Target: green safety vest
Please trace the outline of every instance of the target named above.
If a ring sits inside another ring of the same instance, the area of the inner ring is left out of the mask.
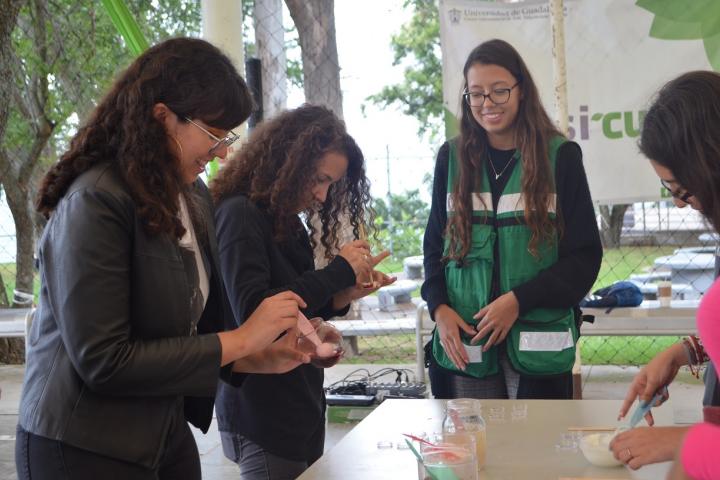
[[[537,258],[528,249],[531,233],[524,220],[524,201],[521,193],[522,163],[519,151],[515,153],[516,164],[498,202],[497,212],[493,210],[492,196],[485,168],[481,169],[479,186],[473,193],[471,248],[462,263],[450,260],[444,269],[450,305],[466,323],[475,325],[479,322],[471,317],[489,303],[492,285],[493,264],[499,260],[499,294],[503,294],[535,277],[543,270],[556,263],[558,257],[557,234],[549,241],[539,242]],[[536,308],[525,313],[513,325],[505,341],[508,356],[514,369],[523,374],[534,375],[558,374],[572,370],[575,358],[575,346],[578,336],[573,308]],[[471,336],[459,331],[471,362],[462,373],[479,378],[498,373],[498,361],[497,346],[492,346],[486,353],[481,350],[489,335],[479,341],[477,345],[470,345]],[[448,216],[453,215],[450,193],[453,189],[457,173],[457,156],[455,143],[451,141],[448,170]],[[458,371],[441,345],[437,331],[433,339],[433,354],[438,364],[447,369]],[[557,149],[566,141],[561,136],[550,140],[549,153],[552,171],[555,171]],[[557,199],[553,192],[548,212],[549,217],[555,220]],[[445,238],[445,256],[449,250],[449,240]],[[498,242],[499,259],[494,254]]]

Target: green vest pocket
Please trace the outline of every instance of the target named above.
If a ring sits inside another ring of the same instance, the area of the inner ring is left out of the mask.
[[[497,349],[493,347],[486,352],[482,352],[482,346],[488,337],[482,340],[476,345],[470,345],[471,337],[463,332],[460,333],[461,340],[466,347],[466,351],[470,360],[465,370],[459,370],[453,363],[445,351],[440,341],[440,334],[436,328],[433,337],[432,352],[437,363],[444,368],[449,370],[463,373],[478,378],[482,378],[491,375],[498,373]]]
[[[508,355],[515,369],[524,374],[533,375],[547,375],[563,373],[571,370],[575,360],[575,347],[578,337],[572,309],[567,314],[551,323],[541,323],[518,320],[513,326],[507,338],[507,347]]]

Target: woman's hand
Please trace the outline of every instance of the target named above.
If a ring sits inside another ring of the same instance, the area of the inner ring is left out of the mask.
[[[476,331],[460,317],[457,312],[447,305],[443,304],[436,308],[434,316],[440,336],[440,342],[448,356],[456,367],[461,370],[465,370],[469,360],[465,347],[460,338],[460,329],[472,336]]]
[[[285,373],[311,361],[310,356],[297,349],[297,344],[298,332],[296,328],[291,328],[281,338],[272,343],[265,349],[235,361],[233,365],[233,371],[238,372],[252,373],[275,374]]]
[[[220,339],[222,352],[221,365],[225,365],[233,361],[261,350],[277,339],[282,333],[295,326],[300,308],[305,308],[306,304],[298,295],[291,291],[285,291],[263,300],[260,304],[241,326],[231,331],[217,333]]]
[[[394,283],[398,278],[394,276],[389,276],[382,272],[373,270],[373,287],[365,287],[359,284],[356,284],[339,292],[333,296],[333,310],[340,310],[346,307],[350,302],[364,297],[375,292],[380,288]]]
[[[623,432],[614,437],[609,446],[617,460],[626,464],[634,470],[648,464],[657,463],[672,460],[682,444],[682,439],[690,427],[672,427],[638,427]]]
[[[371,264],[372,257],[369,243],[364,240],[355,240],[342,246],[338,255],[344,258],[349,263],[355,274],[356,279],[369,278],[374,265]]]
[[[504,340],[519,315],[519,304],[514,292],[510,291],[502,295],[489,304],[484,307],[475,314],[473,318],[480,321],[476,326],[477,333],[470,342],[475,344],[490,333],[490,337],[483,347],[483,352],[487,351],[491,346]]]
[[[679,343],[673,345],[656,355],[647,365],[643,367],[633,380],[623,402],[617,420],[623,419],[638,396],[641,401],[649,402],[658,390],[672,382],[681,366],[686,363],[683,345]],[[645,417],[648,424],[652,426],[655,422],[650,411]],[[659,405],[669,398],[669,394],[666,389],[662,398],[657,402],[655,406]]]

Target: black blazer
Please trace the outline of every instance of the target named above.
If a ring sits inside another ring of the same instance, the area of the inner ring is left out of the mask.
[[[293,290],[308,304],[304,312],[309,317],[320,316],[327,319],[332,316],[346,314],[347,307],[338,313],[332,309],[332,295],[355,284],[355,274],[347,261],[339,255],[323,269],[315,270],[313,252],[307,232],[302,227],[280,243],[273,238],[274,220],[266,210],[258,207],[246,197],[238,194],[224,199],[216,207],[216,222],[222,272],[235,321],[240,325],[264,298],[285,290]],[[249,374],[241,388],[233,388],[221,381],[216,406],[218,430],[241,434],[271,453],[287,459],[312,462],[323,453],[325,403],[323,389],[323,370],[309,364],[300,366],[284,374]]]
[[[19,414],[19,426],[26,431],[106,456],[154,468],[158,463],[169,431],[176,422],[187,420],[206,432],[212,419],[213,400],[220,372],[221,345],[215,332],[225,329],[226,317],[233,323],[219,274],[211,203],[206,186],[199,179],[193,186],[201,199],[205,219],[209,219],[207,244],[203,250],[209,262],[210,293],[198,326],[198,336],[191,336],[190,302],[191,286],[177,239],[164,235],[149,237],[143,229],[127,186],[107,163],[90,169],[75,180],[50,218],[39,243],[41,289],[39,304],[28,338],[28,358]],[[231,376],[228,367],[222,373]]]

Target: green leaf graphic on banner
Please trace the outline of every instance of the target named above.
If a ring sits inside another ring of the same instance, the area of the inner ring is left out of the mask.
[[[708,37],[703,39],[705,51],[709,61],[714,71],[720,71],[720,33],[711,37]]]
[[[709,16],[702,21],[702,36],[704,39],[710,37],[720,34],[720,10],[715,15]]]
[[[714,0],[637,0],[635,5],[655,14],[649,33],[650,37],[665,40],[702,40],[708,61],[714,70],[720,71],[720,1]]]
[[[636,5],[653,13],[657,16],[678,22],[695,23],[699,23],[709,16],[717,13],[720,3],[715,0],[637,0]]]
[[[701,24],[694,22],[690,23],[682,22],[675,22],[659,16],[655,16],[650,31],[650,36],[654,38],[668,40],[693,40],[702,38],[702,28]]]
[[[451,111],[447,108],[443,108],[444,114],[445,134],[448,139],[455,137],[459,134],[459,121]]]

